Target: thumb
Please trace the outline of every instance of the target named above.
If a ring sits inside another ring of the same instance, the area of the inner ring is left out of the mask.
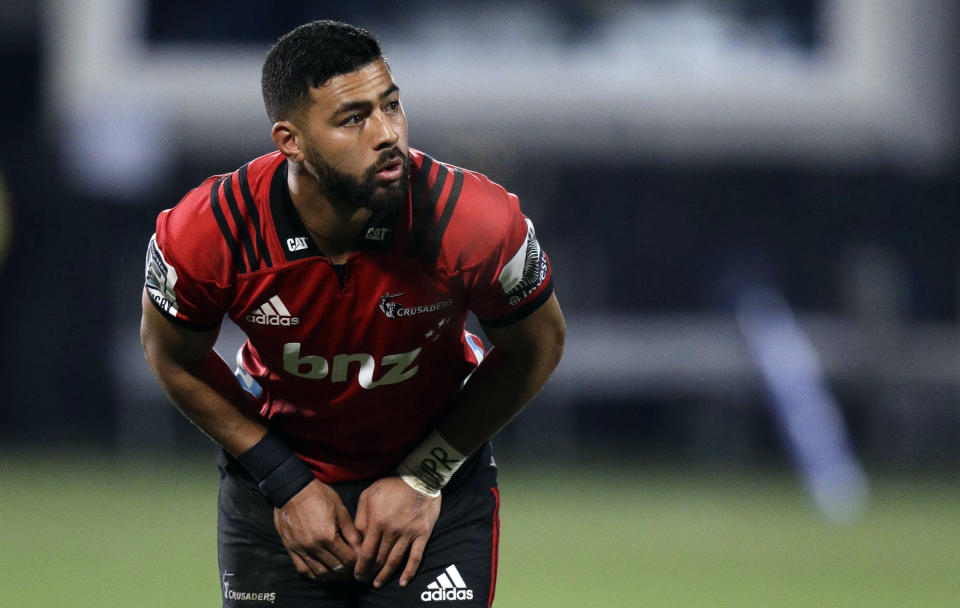
[[[358,507],[357,522],[351,520],[349,513],[344,506],[337,510],[336,516],[337,524],[343,537],[354,550],[359,551],[360,546],[362,545],[363,537],[361,533],[364,528],[360,523],[360,519],[362,510]],[[366,517],[364,515],[363,519],[365,524]]]

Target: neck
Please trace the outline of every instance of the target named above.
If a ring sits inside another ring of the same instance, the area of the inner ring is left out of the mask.
[[[335,263],[343,263],[348,255],[356,250],[356,244],[363,229],[371,216],[371,210],[334,200],[320,186],[312,175],[308,173],[302,164],[290,162],[288,166],[287,182],[293,204],[318,247],[323,254]]]

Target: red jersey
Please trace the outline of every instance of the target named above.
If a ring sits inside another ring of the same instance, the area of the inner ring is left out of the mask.
[[[244,382],[260,397],[245,405],[245,413],[281,434],[323,482],[379,477],[392,469],[424,435],[478,363],[476,338],[463,330],[468,311],[473,311],[486,326],[504,326],[524,318],[544,303],[553,292],[550,265],[535,236],[533,225],[520,211],[518,198],[480,174],[445,164],[411,148],[411,187],[406,206],[372,216],[354,251],[343,265],[333,265],[316,247],[293,204],[287,185],[287,161],[278,151],[256,159],[230,174],[211,177],[160,216],[147,253],[146,286],[152,303],[171,320],[198,329],[217,327],[226,314],[243,330],[248,338],[237,356]]]

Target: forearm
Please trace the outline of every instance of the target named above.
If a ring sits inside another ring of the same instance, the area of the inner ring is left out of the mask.
[[[455,401],[438,423],[437,428],[440,435],[453,447],[465,455],[472,453],[501,429],[526,406],[547,381],[554,368],[559,357],[513,355],[495,347],[471,377]]]
[[[221,357],[211,350],[199,362],[183,365],[169,360],[147,359],[161,386],[180,411],[205,433],[232,454],[238,457],[263,437],[267,430],[264,426],[248,418],[241,411],[240,406],[247,397],[234,377],[230,368]]]
[[[487,336],[496,346],[474,372],[457,398],[440,419],[436,427],[399,465],[397,470],[404,481],[420,493],[430,496],[438,495],[467,457],[488,440],[517,414],[543,386],[558,363],[562,354],[565,331],[565,324],[555,297],[551,297],[543,307],[521,322],[507,328],[487,329]]]
[[[528,317],[512,325],[501,328],[486,328],[487,337],[495,346],[474,372],[454,403],[438,422],[437,431],[448,444],[462,454],[469,455],[489,439],[515,416],[530,401],[546,382],[562,357],[566,329],[564,319],[555,295],[551,296],[545,303]]]
[[[162,362],[152,361],[151,366],[164,389],[180,410],[203,431],[229,452],[234,455],[254,478],[264,495],[278,508],[282,507],[315,479],[313,473],[279,437],[268,433],[265,426],[245,416],[238,405],[247,399],[227,364],[211,350],[196,363],[187,365],[176,364],[168,360]]]

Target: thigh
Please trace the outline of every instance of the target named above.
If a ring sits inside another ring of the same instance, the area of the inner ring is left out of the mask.
[[[468,477],[444,493],[440,516],[425,550],[423,560],[415,576],[404,589],[399,586],[396,576],[386,585],[380,589],[365,587],[360,596],[360,607],[365,608],[448,606],[462,608],[487,607],[492,604],[495,589],[499,535],[499,496],[494,468],[488,458],[481,460]]]
[[[354,606],[358,585],[354,583],[319,583],[302,577],[296,570],[274,527],[273,518],[273,507],[238,463],[221,451],[218,460],[220,471],[220,488],[218,502],[218,551],[221,585],[221,594],[224,608],[254,608],[264,606],[276,608],[346,608]]]

